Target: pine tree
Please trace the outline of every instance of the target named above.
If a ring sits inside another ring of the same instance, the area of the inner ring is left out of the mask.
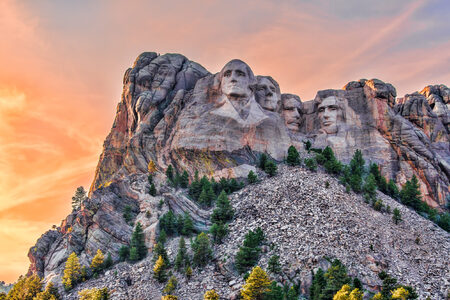
[[[138,251],[136,247],[131,247],[130,249],[129,260],[133,262],[137,261],[139,260],[139,256]]]
[[[154,278],[158,280],[160,282],[164,282],[166,279],[165,266],[165,262],[162,256],[159,256],[158,259],[155,264],[153,269],[154,273]]]
[[[188,264],[189,263],[189,259],[187,255],[187,250],[185,241],[183,237],[181,237],[179,243],[179,247],[177,255],[175,260],[175,264],[174,266],[177,271],[184,269]]]
[[[192,248],[194,253],[193,260],[194,266],[202,267],[208,264],[210,260],[212,257],[212,250],[210,247],[210,241],[207,235],[203,232],[202,231],[196,238],[193,244],[192,243]]]
[[[400,287],[392,291],[392,294],[391,299],[398,299],[405,300],[409,299],[409,293],[404,287]]]
[[[247,179],[249,183],[249,184],[253,184],[257,182],[258,180],[258,176],[251,170],[248,174]]]
[[[171,294],[176,289],[177,285],[177,280],[175,276],[171,276],[163,291],[163,293],[167,294]]]
[[[186,278],[189,280],[191,277],[193,273],[193,271],[191,267],[190,266],[189,264],[187,267],[186,265],[185,272]]]
[[[367,176],[365,184],[363,188],[363,190],[365,194],[366,199],[370,201],[371,202],[375,202],[376,198],[376,186],[377,188],[375,177],[372,173]]]
[[[79,210],[81,207],[82,202],[87,198],[86,193],[83,186],[81,186],[77,188],[75,193],[73,197],[72,198],[72,206],[73,210]]]
[[[335,259],[332,263],[331,267],[325,272],[324,276],[326,280],[326,285],[322,292],[321,297],[325,299],[332,299],[333,295],[345,284],[351,284],[351,278],[347,274],[347,269],[339,260]]]
[[[184,216],[183,221],[183,225],[182,229],[181,234],[185,236],[188,236],[195,231],[195,229],[193,221],[189,214],[185,213]]]
[[[104,267],[102,268],[106,269],[112,266],[113,264],[113,262],[112,257],[110,253],[108,253],[106,260],[104,262]]]
[[[320,267],[316,273],[315,275],[314,273],[312,284],[310,288],[310,299],[313,300],[320,300],[321,298],[321,294],[326,285],[326,281],[324,276],[324,272]]]
[[[214,242],[217,244],[221,244],[224,237],[227,235],[228,231],[228,226],[224,224],[221,222],[217,223],[213,223],[213,224],[210,229],[210,232],[213,237]]]
[[[315,159],[313,158],[307,158],[303,161],[305,162],[305,166],[310,170],[312,171],[316,171],[317,169],[317,163]]]
[[[107,288],[97,289],[99,288],[93,288],[91,289],[85,289],[79,292],[78,295],[81,297],[78,299],[83,300],[105,300],[109,299],[109,293]]]
[[[185,170],[184,170],[181,176],[180,182],[180,186],[183,188],[187,188],[189,185],[189,176],[187,171]]]
[[[220,222],[225,223],[228,221],[232,220],[232,219],[234,215],[234,211],[228,199],[227,195],[223,190],[218,197],[216,203],[216,208],[213,212],[211,216],[211,221],[214,223],[218,223]]]
[[[39,276],[34,274],[30,276],[20,276],[16,284],[15,283],[8,293],[6,299],[11,300],[32,300],[37,294],[41,292],[42,285],[42,281]]]
[[[132,213],[131,215],[132,209],[130,205],[126,205],[124,208],[123,216],[126,222],[126,223],[130,223],[131,219],[132,219]]]
[[[247,279],[245,284],[241,290],[241,295],[244,300],[262,300],[265,293],[269,291],[269,287],[271,283],[268,276],[265,271],[258,266],[255,266],[252,270],[248,278]]]
[[[154,197],[154,195],[155,197],[157,193],[156,188],[153,182],[150,186],[149,193],[150,195]]]
[[[312,145],[311,141],[307,140],[303,142],[304,146],[305,146],[305,150],[307,150],[309,154]]]
[[[36,295],[33,299],[34,300],[58,300],[60,299],[60,295],[57,288],[54,286],[53,282],[49,282],[45,290],[37,294]]]
[[[263,153],[259,158],[259,160],[258,167],[263,170],[265,170],[265,166],[268,159],[268,158],[267,154]]]
[[[153,257],[153,261],[156,261],[160,255],[168,266],[169,262],[167,251],[161,243],[157,243],[154,248],[153,251],[154,255]]]
[[[274,255],[272,256],[271,256],[268,262],[268,265],[267,270],[272,273],[275,274],[279,274],[281,271],[281,266],[279,262],[279,257],[278,255]]]
[[[421,198],[421,195],[417,178],[414,174],[411,180],[406,182],[402,189],[400,193],[400,198],[402,203],[413,208],[418,211],[423,211],[424,206],[423,206]]]
[[[399,197],[399,191],[397,186],[393,180],[391,179],[390,179],[387,185],[387,194],[393,198],[396,199]]]
[[[395,224],[398,224],[401,220],[402,222],[401,214],[399,209],[395,208],[393,211],[393,216],[392,218]]]
[[[139,221],[136,225],[134,232],[132,233],[131,242],[130,244],[131,248],[136,248],[138,256],[138,259],[141,259],[145,257],[147,253],[147,248],[145,244],[145,239],[142,227]]]
[[[214,290],[211,290],[207,291],[204,295],[204,300],[219,300],[220,298],[219,294]]]
[[[284,293],[282,287],[278,285],[275,281],[272,281],[271,284],[268,289],[269,289],[269,291],[265,291],[263,299],[266,300],[284,300]]]
[[[350,168],[352,173],[361,176],[363,175],[364,171],[365,160],[363,158],[361,150],[357,149],[354,154],[351,161],[350,162]]]
[[[216,195],[213,189],[212,185],[209,185],[206,190],[208,202],[207,203],[207,207],[211,207],[212,203],[214,203],[216,199]]]
[[[198,201],[201,206],[206,207],[208,206],[209,199],[208,198],[206,190],[203,188],[201,193],[200,194]]]
[[[259,247],[264,239],[264,235],[261,229],[259,228],[254,231],[250,230],[246,235],[243,244],[239,249],[238,253],[236,254],[235,261],[236,268],[240,274],[245,273],[248,269],[256,264],[259,259],[259,255],[261,251]]]
[[[101,271],[103,267],[104,260],[104,256],[101,250],[99,249],[98,249],[96,254],[92,260],[90,266],[90,267],[94,273],[97,273]]]
[[[173,167],[170,163],[168,167],[166,170],[166,175],[168,179],[168,180],[173,181],[174,177],[173,170],[174,172]]]
[[[125,261],[129,256],[129,251],[130,253],[129,247],[125,245],[123,245],[119,250],[119,256],[121,261]]]
[[[161,229],[160,233],[159,233],[157,241],[163,245],[166,243],[167,239],[167,235],[164,229]]]
[[[300,163],[300,156],[297,150],[294,146],[291,145],[288,149],[288,153],[286,161],[288,165],[293,166],[299,165]]]
[[[265,165],[264,171],[271,177],[275,176],[277,172],[277,166],[274,161],[270,160],[268,160]]]
[[[81,274],[81,269],[77,255],[73,251],[69,256],[66,262],[62,282],[66,290],[71,290],[69,289],[73,288],[80,278]]]
[[[166,296],[162,296],[161,299],[162,300],[177,300],[178,298],[177,296],[171,295],[164,295]]]

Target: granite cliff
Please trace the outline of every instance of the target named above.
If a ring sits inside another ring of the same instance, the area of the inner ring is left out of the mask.
[[[177,170],[186,170],[192,179],[195,172],[210,177],[246,177],[263,152],[279,162],[284,160],[288,146],[293,145],[304,154],[304,142],[308,140],[318,149],[330,145],[341,161],[348,162],[356,149],[361,149],[366,160],[379,164],[382,174],[400,186],[414,175],[418,178],[424,200],[431,206],[443,209],[450,201],[449,181],[450,173],[449,122],[450,89],[443,85],[426,87],[419,93],[414,93],[399,99],[393,86],[377,79],[352,81],[339,90],[321,90],[312,101],[301,102],[297,95],[282,94],[278,83],[269,76],[255,76],[247,64],[239,60],[231,60],[218,74],[212,74],[200,65],[179,54],[159,54],[148,52],[140,55],[132,67],[125,72],[122,96],[110,134],[106,138],[88,198],[79,210],[72,212],[57,229],[46,232],[30,250],[30,273],[36,273],[50,280],[59,280],[68,255],[73,252],[78,254],[82,264],[87,265],[98,249],[113,255],[113,260],[118,261],[118,248],[128,243],[133,229],[122,217],[125,206],[131,206],[135,222],[140,222],[143,226],[149,252],[153,247],[158,228],[158,217],[166,210],[171,209],[179,213],[190,213],[198,230],[205,230],[209,225],[210,212],[199,207],[181,192],[167,186],[165,171],[170,164]],[[449,235],[438,228],[436,239],[430,238],[426,253],[436,255],[438,261],[444,254],[436,246],[436,240],[448,250]],[[155,165],[154,181],[160,193],[154,197],[148,194],[148,166],[152,161]],[[426,285],[422,275],[410,280],[422,288]],[[317,222],[317,231],[327,233],[327,224]],[[433,293],[444,293],[436,287],[437,279],[429,284]],[[306,193],[302,188],[295,188],[300,200]],[[376,285],[369,274],[365,285]],[[374,235],[381,234],[375,225],[371,225]],[[161,199],[166,203],[162,210],[158,206]],[[441,272],[435,277],[448,276],[448,264],[446,274]],[[394,262],[399,254],[395,252],[390,259]],[[345,260],[345,254],[332,253],[337,256]],[[308,268],[319,262],[315,257]],[[398,264],[412,265],[407,259]],[[261,195],[263,203],[272,200]],[[283,207],[290,204],[282,202]]]

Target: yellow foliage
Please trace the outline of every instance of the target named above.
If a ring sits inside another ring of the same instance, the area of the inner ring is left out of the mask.
[[[103,264],[104,260],[104,256],[101,250],[99,249],[98,249],[96,254],[92,260],[90,267],[92,269],[95,271],[99,270]]]
[[[42,282],[38,275],[32,275],[28,277],[21,276],[17,282],[8,293],[6,299],[11,300],[33,300],[34,296],[36,296],[41,290],[42,286]]]
[[[211,290],[207,291],[204,295],[204,300],[219,300],[220,297],[218,293],[214,290]]]
[[[271,283],[267,274],[267,273],[258,266],[253,268],[251,273],[246,281],[246,283],[241,290],[241,294],[244,300],[253,300],[258,299],[267,291],[269,291],[268,287]]]
[[[405,288],[401,287],[400,287],[391,292],[392,294],[392,299],[396,299],[405,300],[408,298],[409,294],[409,293]]]
[[[157,171],[156,166],[153,160],[150,160],[149,164],[148,162],[148,172],[151,174],[155,173]]]
[[[105,294],[107,295],[108,293],[107,288],[100,289],[96,288],[91,288],[93,289],[85,289],[77,293],[80,297],[79,300],[100,300],[105,299]]]
[[[381,293],[376,293],[378,294],[375,294],[371,300],[382,300],[383,299],[383,295],[382,297]]]
[[[81,273],[81,269],[77,255],[73,252],[72,252],[67,259],[62,280],[62,284],[63,282],[65,289],[69,289],[73,288],[74,284],[79,280]]]
[[[162,295],[161,300],[177,300],[178,298],[177,296],[169,295],[165,295],[167,296],[163,296]]]
[[[177,281],[175,276],[171,276],[166,286],[163,291],[164,293],[169,294],[171,293],[176,289],[177,285]]]
[[[71,225],[66,231],[66,233],[71,233],[73,231],[73,227]]]
[[[363,293],[358,290],[357,288],[352,291],[350,286],[347,284],[346,284],[342,286],[341,290],[340,290],[334,295],[333,300],[362,300],[363,298]]]

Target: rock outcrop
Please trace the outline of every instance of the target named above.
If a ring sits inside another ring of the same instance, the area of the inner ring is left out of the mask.
[[[278,83],[269,76],[255,76],[247,64],[239,60],[231,60],[218,74],[211,74],[200,65],[179,54],[159,54],[148,52],[140,55],[124,76],[122,97],[117,107],[117,114],[110,133],[106,138],[88,198],[79,210],[69,215],[57,229],[44,234],[29,252],[31,262],[30,273],[36,273],[49,279],[61,276],[63,264],[71,252],[77,253],[83,265],[87,265],[98,249],[111,254],[114,260],[118,261],[118,249],[129,242],[133,227],[124,220],[123,215],[126,205],[132,208],[134,222],[140,222],[143,226],[149,252],[154,244],[159,216],[170,208],[176,212],[190,214],[199,230],[208,229],[210,212],[203,210],[181,193],[167,187],[166,169],[170,164],[178,171],[186,170],[192,179],[195,172],[210,177],[245,177],[262,153],[268,153],[274,160],[283,161],[289,146],[293,145],[303,152],[303,142],[309,140],[317,147],[331,146],[339,159],[347,163],[356,149],[362,149],[365,160],[379,163],[383,175],[400,185],[416,174],[425,201],[432,206],[443,208],[449,201],[450,154],[449,145],[449,89],[444,86],[431,86],[397,101],[395,87],[376,79],[350,82],[342,90],[320,90],[313,101],[301,102],[297,95],[282,94]],[[155,197],[149,195],[148,168],[150,161],[156,165],[153,180],[159,192]],[[289,203],[282,202],[290,210]]]

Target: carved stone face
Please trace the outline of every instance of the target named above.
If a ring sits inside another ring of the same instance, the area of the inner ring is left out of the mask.
[[[226,95],[229,98],[248,98],[252,92],[249,87],[250,83],[250,79],[249,75],[247,71],[247,67],[244,63],[237,61],[233,61],[227,64],[222,71],[221,87],[222,93]]]
[[[293,131],[298,132],[301,124],[301,113],[300,115],[301,107],[301,102],[296,99],[297,98],[291,97],[289,98],[283,99],[283,108],[281,113],[283,118],[284,118],[286,127],[290,130]]]
[[[280,100],[280,95],[278,95],[277,90],[275,86],[268,78],[263,77],[258,79],[257,90],[257,97],[258,101],[262,108],[271,111],[276,111]]]
[[[320,122],[321,126],[321,130],[328,134],[332,134],[337,133],[339,123],[343,121],[343,114],[342,109],[338,106],[338,102],[337,97],[331,96],[326,98],[319,104],[318,109],[318,115]]]

